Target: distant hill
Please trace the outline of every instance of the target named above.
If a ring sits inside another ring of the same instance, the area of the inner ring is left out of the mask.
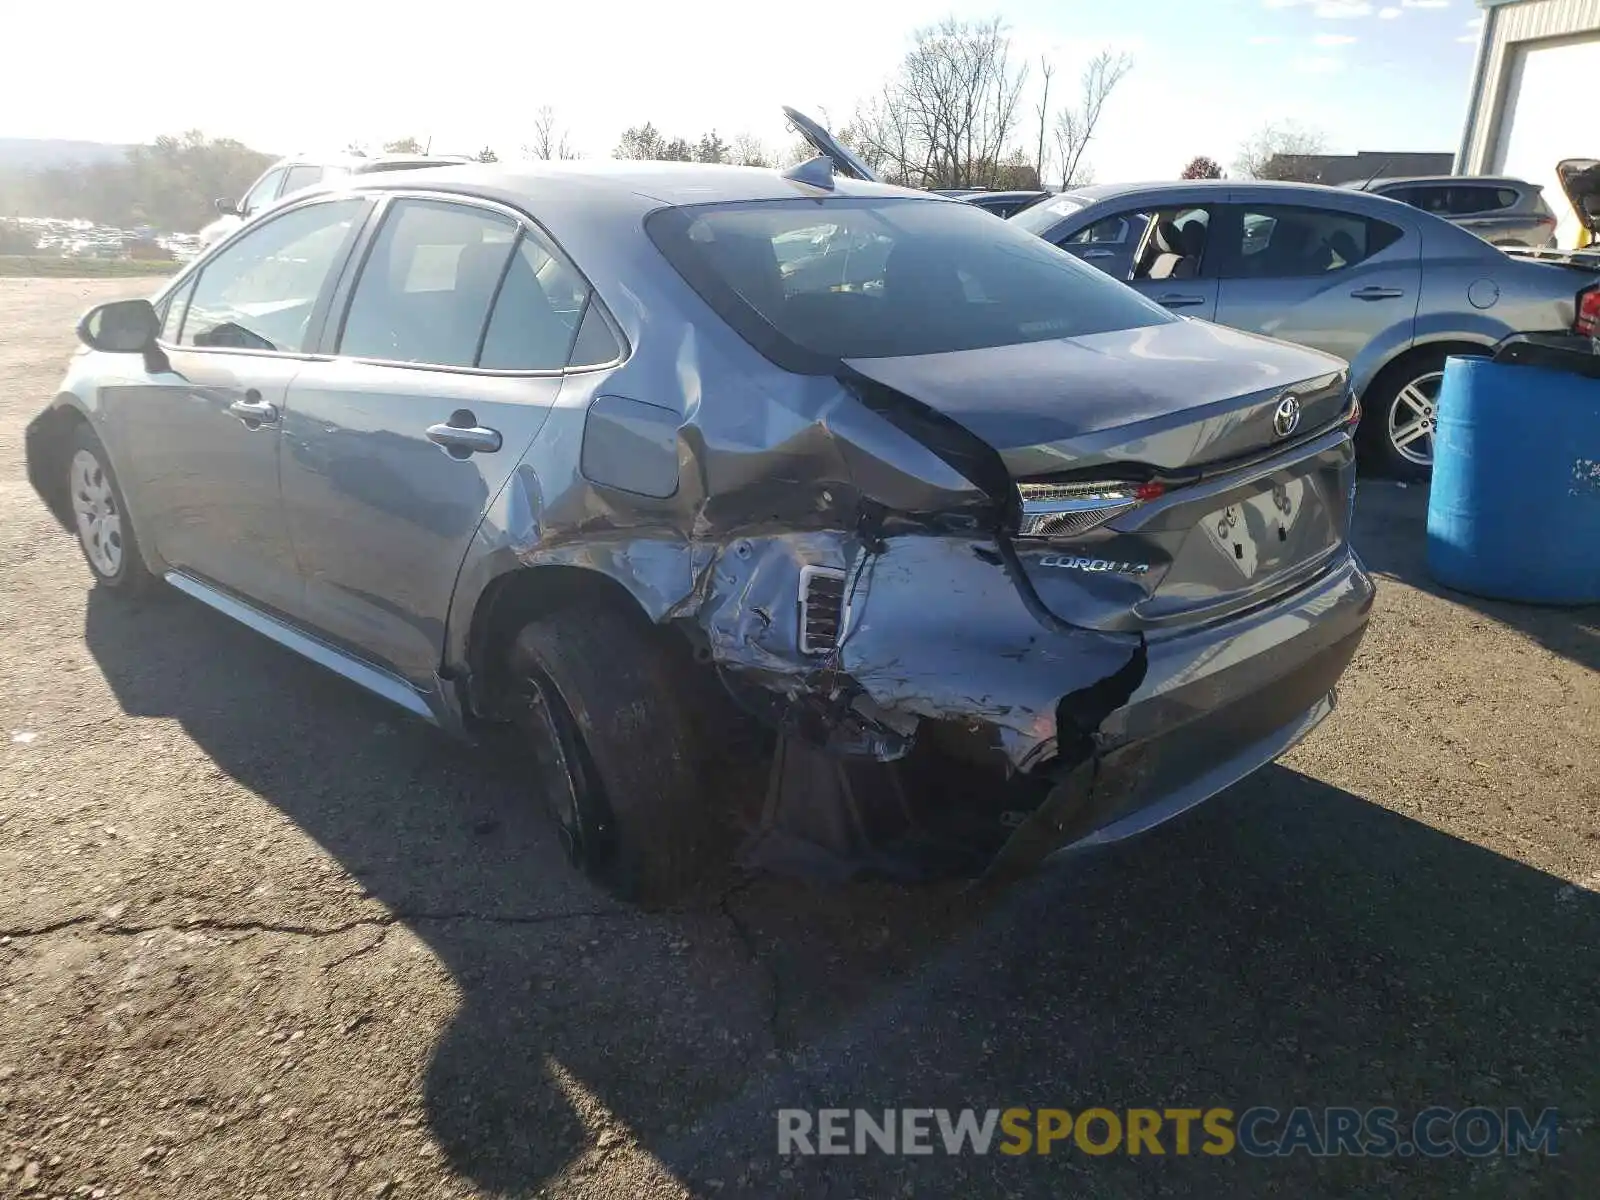
[[[28,170],[67,165],[121,160],[129,147],[123,145],[89,141],[61,139],[29,139],[0,137],[0,170]]]

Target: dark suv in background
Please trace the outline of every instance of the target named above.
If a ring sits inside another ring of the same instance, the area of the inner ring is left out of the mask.
[[[1554,247],[1558,219],[1536,185],[1511,177],[1440,176],[1436,177],[1392,178],[1373,181],[1360,189],[1391,198],[1449,220],[1496,245],[1535,248]]]

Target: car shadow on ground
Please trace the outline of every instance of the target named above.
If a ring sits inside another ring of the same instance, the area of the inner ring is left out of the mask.
[[[1549,650],[1591,670],[1600,671],[1600,605],[1573,608],[1514,603],[1479,597],[1441,585],[1428,572],[1426,560],[1428,489],[1425,484],[1398,485],[1388,480],[1363,481],[1358,494],[1353,542],[1369,568],[1381,576],[1394,578],[1418,589],[1482,613],[1497,622],[1523,632]]]
[[[97,590],[88,600],[86,643],[128,715],[175,719],[220,768],[296,822],[428,946],[460,990],[459,1008],[434,1049],[424,1082],[428,1122],[456,1169],[486,1189],[519,1196],[539,1190],[594,1150],[595,1105],[698,1194],[726,1196],[1276,1194],[1575,1195],[1600,1165],[1581,1128],[1600,1092],[1600,905],[1593,894],[1284,768],[1271,767],[1161,832],[1107,852],[1072,860],[984,905],[949,890],[865,884],[820,889],[768,878],[736,883],[672,913],[644,914],[614,907],[572,874],[510,765],[483,762],[310,665],[177,595],[130,606]],[[1205,1157],[1042,1156],[777,1158],[777,1107],[1246,1106],[1556,1106],[1568,1121],[1558,1159],[1263,1161]]]

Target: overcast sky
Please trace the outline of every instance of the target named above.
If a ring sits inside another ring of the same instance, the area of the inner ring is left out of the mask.
[[[514,4],[509,1],[169,0],[148,6],[101,0],[6,0],[7,71],[0,75],[0,136],[136,141],[195,127],[278,153],[419,135],[439,150],[472,151],[487,143],[506,155],[530,139],[531,115],[542,105],[555,105],[576,146],[592,157],[609,154],[622,127],[651,120],[668,135],[753,132],[775,146],[789,143],[778,108],[786,102],[838,123],[895,68],[912,30],[946,15],[1004,18],[1017,53],[1035,65],[1042,52],[1058,63],[1057,94],[1101,45],[1127,49],[1136,66],[1116,94],[1089,155],[1101,182],[1172,175],[1195,153],[1230,163],[1241,140],[1265,121],[1292,119],[1325,131],[1331,150],[1454,150],[1459,139],[1480,11],[1470,0],[1018,0],[998,5],[916,0],[817,0],[760,4],[745,0]]]

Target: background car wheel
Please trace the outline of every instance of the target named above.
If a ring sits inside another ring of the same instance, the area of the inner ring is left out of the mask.
[[[102,445],[87,426],[79,427],[69,444],[67,466],[69,502],[80,549],[98,585],[130,593],[142,590],[153,580],[141,555],[121,491]]]
[[[514,693],[513,716],[537,763],[538,782],[570,859],[604,888],[623,899],[645,904],[662,903],[680,895],[701,878],[714,845],[715,824],[689,712],[669,660],[638,620],[612,610],[562,610],[526,624],[512,643],[509,667]]]
[[[1383,371],[1363,396],[1363,415],[1359,432],[1366,467],[1376,473],[1404,480],[1426,480],[1431,475],[1437,419],[1438,398],[1448,351],[1438,350],[1408,357]]]

